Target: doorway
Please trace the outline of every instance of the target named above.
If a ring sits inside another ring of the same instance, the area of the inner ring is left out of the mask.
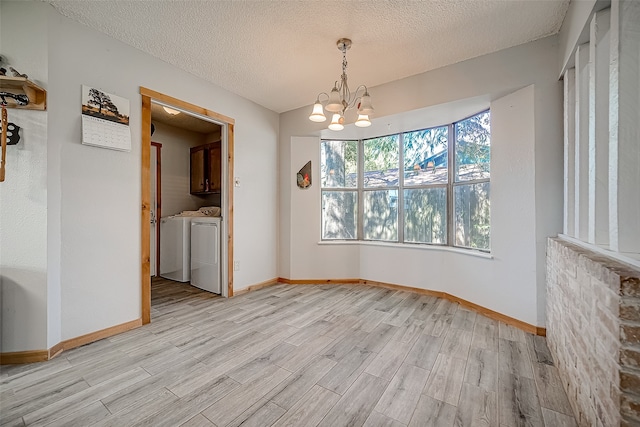
[[[233,167],[234,119],[172,97],[141,87],[140,92],[142,96],[142,141],[141,154],[142,186],[141,223],[142,227],[141,252],[141,260],[142,320],[143,324],[150,323],[151,293],[151,234],[152,230],[151,219],[154,204],[151,195],[152,187],[150,178],[152,173],[151,124],[152,111],[154,105],[158,105],[183,112],[188,115],[218,125],[221,129],[221,192],[220,203],[222,220],[221,229],[221,262],[222,296],[233,297],[233,228]],[[158,217],[156,213],[156,222]]]

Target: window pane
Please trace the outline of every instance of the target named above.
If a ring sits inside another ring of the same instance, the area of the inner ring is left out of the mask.
[[[404,186],[421,185],[435,183],[446,183],[448,179],[447,169],[448,159],[448,126],[440,127],[405,133],[403,137],[404,163]]]
[[[357,141],[321,141],[321,188],[355,188],[357,185]]]
[[[460,122],[456,123],[455,128],[456,139],[455,162],[455,178],[457,182],[481,179],[490,177],[490,112],[487,111]]]
[[[408,242],[446,244],[447,226],[447,194],[446,187],[437,187],[439,188],[419,189],[408,189],[404,190],[404,200],[405,210],[404,214],[405,222],[404,241]]]
[[[371,139],[364,141],[364,187],[380,187],[397,186],[399,177],[398,173],[399,163],[399,135],[389,136]]]
[[[380,190],[378,191],[367,191],[363,193],[364,213],[363,225],[364,233],[364,239],[369,240],[374,240],[397,241],[397,216],[398,194],[398,190]]]
[[[357,192],[351,191],[322,191],[322,239],[357,239]]]
[[[480,249],[490,250],[490,182],[470,184],[455,186],[454,191],[455,231],[455,245]]]

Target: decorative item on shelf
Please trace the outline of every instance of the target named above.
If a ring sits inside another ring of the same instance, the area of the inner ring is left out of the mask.
[[[328,127],[329,129],[337,131],[344,129],[344,115],[346,111],[353,108],[357,108],[358,116],[355,125],[359,127],[366,127],[372,125],[368,115],[374,114],[370,96],[366,85],[361,85],[352,93],[350,92],[347,81],[347,68],[346,51],[350,49],[352,41],[346,38],[342,38],[337,41],[337,48],[343,53],[342,70],[342,74],[340,78],[340,82],[336,81],[330,94],[323,92],[318,95],[309,119],[315,122],[322,122],[326,121],[324,110],[332,114],[332,120]],[[324,106],[320,100],[321,96],[327,96]],[[362,88],[362,95],[359,95]]]
[[[16,68],[10,67],[9,67],[14,77],[18,77],[26,79],[28,79],[28,75],[26,74],[22,74],[15,69]]]
[[[300,170],[297,174],[296,178],[298,187],[302,189],[305,189],[311,186],[312,182],[311,177],[311,161],[308,161]]]
[[[0,76],[6,76],[6,71],[8,70],[4,69],[6,68],[0,67]]]

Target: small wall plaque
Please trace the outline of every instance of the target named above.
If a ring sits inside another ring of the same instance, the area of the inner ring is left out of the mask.
[[[311,165],[311,161],[308,161],[300,170],[297,174],[297,184],[300,189],[305,189],[311,186],[312,182]]]

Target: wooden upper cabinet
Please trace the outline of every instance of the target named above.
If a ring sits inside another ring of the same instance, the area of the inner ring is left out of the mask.
[[[220,193],[221,189],[221,146],[219,141],[191,148],[191,167],[190,192],[193,194],[207,194]]]

